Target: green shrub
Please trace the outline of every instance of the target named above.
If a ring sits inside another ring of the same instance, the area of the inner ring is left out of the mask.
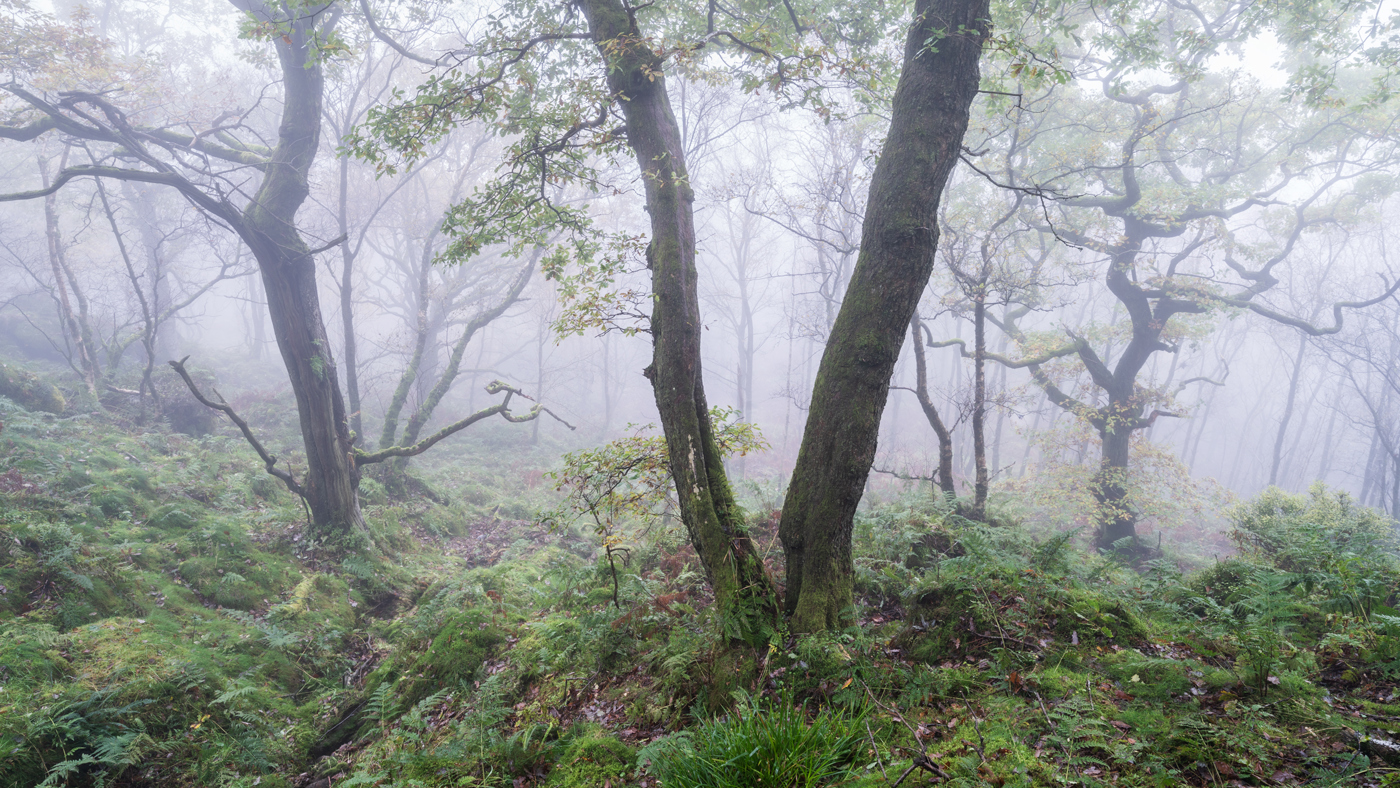
[[[1237,505],[1228,513],[1233,527],[1230,534],[1243,554],[1274,565],[1285,571],[1298,573],[1329,570],[1350,559],[1362,559],[1370,563],[1393,563],[1395,536],[1393,525],[1381,512],[1357,505],[1347,492],[1330,490],[1321,482],[1314,484],[1307,495],[1292,495],[1271,486],[1250,501]]]
[[[806,788],[834,784],[850,774],[866,736],[860,717],[849,717],[823,711],[808,722],[804,708],[780,701],[765,708],[750,706],[732,718],[705,723],[696,730],[673,735],[639,753],[639,760],[649,759],[649,770],[668,788]]]
[[[635,753],[624,743],[608,735],[600,726],[586,725],[571,734],[545,784],[549,788],[597,788],[609,783],[620,786],[625,784],[635,764]]]

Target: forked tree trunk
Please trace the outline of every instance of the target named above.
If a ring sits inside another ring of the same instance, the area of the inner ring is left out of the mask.
[[[65,334],[68,338],[77,362],[75,366],[94,402],[98,402],[99,394],[97,385],[100,374],[95,344],[87,317],[86,302],[67,264],[64,246],[58,223],[55,194],[44,197],[45,230],[49,257]],[[46,189],[50,183],[46,158],[39,156],[39,167],[42,183]],[[74,298],[79,302],[79,310],[75,313],[69,295],[69,283],[73,284]],[[66,148],[58,166],[61,171],[67,164]]]
[[[934,431],[939,443],[939,464],[936,484],[941,494],[949,501],[956,500],[956,488],[953,474],[954,464],[954,449],[951,432],[942,419],[929,393],[927,382],[927,365],[923,331],[921,320],[916,313],[911,320],[911,330],[916,366],[916,396],[928,422]]]
[[[872,179],[859,256],[818,370],[803,441],[783,509],[779,530],[787,560],[787,609],[793,631],[801,633],[837,628],[849,623],[853,606],[851,525],[873,461],[881,417],[904,334],[932,270],[938,237],[937,207],[947,178],[958,157],[979,81],[978,61],[989,29],[987,0],[917,0],[905,47],[904,65],[893,103],[889,133]]]
[[[692,189],[686,172],[681,135],[668,99],[661,61],[641,35],[635,19],[619,0],[584,0],[581,4],[594,40],[607,65],[608,85],[625,115],[628,142],[641,168],[652,235],[647,255],[652,274],[654,304],[651,321],[655,357],[648,370],[668,448],[670,469],[676,488],[682,520],[710,581],[727,638],[752,643],[764,640],[776,622],[777,604],[774,585],[748,536],[742,514],[735,502],[714,437],[704,390],[700,358],[701,326],[698,298]]]

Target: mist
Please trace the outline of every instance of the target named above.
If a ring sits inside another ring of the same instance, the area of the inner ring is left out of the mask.
[[[647,571],[694,584],[696,609],[713,605],[715,644],[799,656],[794,637],[904,625],[881,646],[916,651],[915,608],[957,617],[924,591],[940,561],[1069,545],[1107,586],[1241,566],[1300,573],[1255,526],[1265,511],[1361,511],[1368,539],[1393,540],[1400,496],[1400,267],[1390,259],[1400,218],[1394,26],[1387,3],[1268,11],[1245,2],[1021,5],[951,0],[845,6],[583,3],[265,3],[240,0],[58,2],[0,7],[0,389],[13,435],[0,479],[5,495],[49,495],[107,538],[103,518],[153,528],[162,506],[217,507],[252,540],[394,622],[421,615],[444,580],[558,548],[599,571],[594,608],[669,599]],[[232,464],[199,472],[241,487],[197,496],[166,478],[126,504],[98,500],[115,481],[64,481],[87,433],[153,478],[188,450]],[[411,645],[364,638],[342,687],[360,706],[327,700],[344,731],[315,730],[295,757],[239,774],[279,774],[369,736],[360,710],[378,683],[365,677],[451,628],[440,617]],[[248,624],[322,591],[236,575],[268,598],[227,603],[189,577],[205,607],[247,610]],[[64,576],[45,574],[14,612],[63,610]],[[705,717],[667,708],[637,747]],[[1266,694],[1292,653],[1275,643],[1278,662],[1238,680]],[[395,678],[401,714],[437,691]],[[1054,623],[996,639],[1046,649]],[[733,689],[716,684],[688,701],[718,712]],[[751,701],[781,690],[764,656]],[[1317,644],[1313,668],[1347,649]],[[1006,666],[1016,695],[1031,665]],[[89,610],[94,623],[118,614],[114,604]],[[891,697],[865,688],[877,716]],[[425,569],[423,554],[462,562]]]

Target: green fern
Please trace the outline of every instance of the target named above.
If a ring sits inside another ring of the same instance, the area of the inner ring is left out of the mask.
[[[397,715],[397,704],[389,694],[393,688],[388,682],[380,684],[374,691],[366,702],[363,713],[366,719],[375,720],[381,728],[386,727],[389,721]]]
[[[1108,723],[1098,717],[1092,704],[1075,694],[1047,712],[1051,729],[1046,736],[1046,741],[1060,750],[1064,756],[1064,765],[1068,767],[1082,780],[1084,768],[1092,766],[1107,769],[1108,765],[1100,755],[1111,751],[1112,730]]]

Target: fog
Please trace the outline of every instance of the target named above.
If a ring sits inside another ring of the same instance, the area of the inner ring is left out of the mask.
[[[1236,42],[1215,55],[1173,54],[1196,67],[1187,89],[1150,87],[1177,78],[1155,64],[1115,61],[1102,41],[1061,49],[1054,63],[1007,50],[984,56],[981,93],[938,212],[943,237],[917,313],[925,326],[928,395],[951,430],[956,492],[971,496],[975,482],[974,387],[972,354],[974,293],[986,299],[986,350],[1013,364],[986,361],[986,457],[992,506],[1054,529],[1090,524],[1093,515],[1070,505],[1100,466],[1099,436],[1077,408],[1109,402],[1080,352],[1043,359],[1040,380],[1020,361],[1077,341],[1112,371],[1133,339],[1130,313],[1105,278],[1125,233],[1146,224],[1127,278],[1157,304],[1180,300],[1135,378],[1134,481],[1143,532],[1220,529],[1223,508],[1272,484],[1298,492],[1321,480],[1393,515],[1400,505],[1400,436],[1395,426],[1400,307],[1393,294],[1396,161],[1392,106],[1366,107],[1369,73],[1342,73],[1328,101],[1309,103],[1296,78],[1305,55],[1222,15],[1218,32]],[[659,426],[647,318],[654,302],[643,248],[651,231],[635,158],[595,139],[569,150],[576,177],[542,177],[540,194],[589,218],[595,260],[552,256],[581,236],[565,224],[520,230],[515,216],[497,215],[494,235],[447,211],[509,173],[525,130],[482,115],[417,132],[411,159],[366,125],[438,76],[486,68],[469,55],[491,6],[384,7],[378,34],[350,7],[325,55],[320,144],[295,224],[313,254],[320,312],[359,448],[389,447],[451,367],[456,373],[417,434],[426,435],[498,401],[483,388],[500,379],[558,415],[489,429],[509,434],[501,461],[551,469],[558,455]],[[869,54],[872,73],[812,79],[819,102],[745,81],[743,57],[721,52],[668,76],[694,198],[703,375],[708,401],[761,428],[768,450],[726,460],[730,477],[780,491],[798,458],[819,366],[860,251],[867,196],[887,130],[893,75],[873,73],[897,53],[897,42]],[[295,408],[257,260],[226,218],[162,181],[79,175],[49,196],[5,202],[0,214],[0,355],[58,377],[75,408],[117,411],[135,423],[159,423],[183,389],[165,362],[183,358],[236,407]],[[265,175],[233,154],[273,147],[283,111],[283,75],[264,37],[238,35],[242,17],[223,3],[120,2],[7,12],[6,33],[29,47],[44,29],[69,53],[39,67],[14,54],[4,113],[12,130],[52,113],[137,136],[146,149],[62,129],[0,143],[0,191],[44,190],[64,168],[104,166],[174,175],[244,212]],[[933,485],[940,442],[918,399],[914,351],[906,331],[881,420],[867,499]],[[590,99],[561,87],[579,67],[560,54],[538,89],[543,107]],[[1102,173],[1140,169],[1141,211],[1106,209],[1125,189]],[[270,438],[294,470],[306,459],[294,433]],[[123,116],[96,117],[97,103],[71,102],[73,90],[89,91]],[[585,266],[613,260],[620,266],[590,280]],[[1081,405],[1056,404],[1043,383]],[[1129,139],[1144,141],[1123,165]]]

